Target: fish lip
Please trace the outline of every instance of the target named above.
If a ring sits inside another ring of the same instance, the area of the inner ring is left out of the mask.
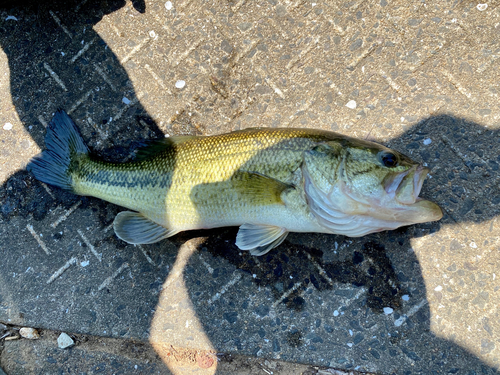
[[[430,171],[430,169],[420,164],[412,167],[406,171],[395,174],[389,177],[385,182],[385,190],[387,194],[396,200],[401,204],[410,205],[422,199],[419,196],[424,182],[427,175]],[[413,189],[411,196],[404,199],[398,196],[399,192],[411,182]]]
[[[422,200],[419,197],[424,181],[430,171],[430,169],[422,165],[418,165],[416,168],[414,175],[413,181],[414,187],[414,192],[415,200]]]

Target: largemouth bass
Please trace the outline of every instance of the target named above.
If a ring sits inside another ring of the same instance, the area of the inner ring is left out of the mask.
[[[121,212],[116,216],[113,226],[117,237],[131,244],[145,244],[157,242],[181,231],[229,226],[240,226],[235,243],[241,250],[248,250],[255,255],[262,255],[282,243],[289,232],[320,232],[355,237],[412,224],[438,220],[442,217],[442,211],[436,204],[418,197],[424,180],[429,170],[400,153],[375,143],[356,139],[327,131],[304,129],[250,129],[214,136],[180,136],[155,141],[137,152],[134,162],[112,163],[100,160],[90,153],[74,123],[64,111],[58,111],[48,126],[45,142],[47,149],[31,160],[28,168],[38,180],[71,191],[76,194],[96,197],[133,210]]]

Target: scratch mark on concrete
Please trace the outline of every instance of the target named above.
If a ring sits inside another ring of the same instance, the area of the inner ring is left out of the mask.
[[[448,72],[443,70],[442,72],[443,74],[452,84],[460,93],[469,99],[474,100],[474,98],[472,98],[472,94],[464,87]]]
[[[201,261],[207,269],[210,274],[213,274],[214,270],[207,261],[203,258],[201,254],[198,254],[199,257]]]
[[[117,91],[116,88],[109,78],[98,64],[94,63],[93,65],[97,72],[110,87],[112,90],[112,91],[116,92]]]
[[[398,92],[400,88],[400,86],[396,84],[388,74],[387,74],[382,70],[379,71],[380,74],[396,92]]]
[[[320,274],[323,278],[327,280],[330,285],[333,286],[333,280],[327,275],[326,271],[322,268],[320,264],[316,262],[308,252],[304,251],[308,258],[312,263],[318,270]]]
[[[155,262],[152,260],[144,248],[140,245],[135,245],[143,254],[148,262],[153,265],[156,266]]]
[[[64,83],[57,74],[52,69],[45,61],[44,63],[44,67],[49,73],[52,78],[62,87],[64,91],[67,91],[67,89]]]
[[[144,93],[140,92],[138,95],[127,104],[123,107],[113,116],[112,121],[114,121],[118,120],[122,116],[124,112],[137,103],[144,95]]]
[[[90,242],[80,229],[77,230],[77,231],[86,245],[88,246],[90,250],[96,257],[101,263],[102,260],[102,255],[97,252],[95,248]]]
[[[394,322],[395,326],[398,327],[402,325],[406,320],[406,319],[410,317],[420,310],[423,307],[427,304],[427,301],[428,300],[424,299],[419,302],[419,303],[415,305],[405,314],[400,317],[396,320]]]
[[[68,110],[68,114],[72,114],[84,101],[86,101],[93,92],[95,90],[91,89],[85,93],[81,98],[77,100],[73,106]]]
[[[44,116],[40,115],[37,117],[41,124],[42,124],[46,129],[48,125],[47,123],[43,117]]]
[[[100,291],[110,285],[111,282],[125,269],[129,267],[128,263],[125,263],[121,265],[110,277],[106,278],[98,288],[98,291]]]
[[[304,55],[305,56],[315,47],[316,47],[319,41],[319,37],[316,37],[313,42],[312,42],[303,50],[287,64],[287,68],[289,69],[293,67],[299,60],[304,59]]]
[[[49,186],[42,182],[40,182],[41,184],[50,196],[55,200],[56,198],[55,196],[49,187]]]
[[[71,63],[74,63],[80,56],[84,54],[95,41],[95,38],[88,42],[87,42],[81,50],[71,59]]]
[[[147,37],[146,37],[127,54],[120,62],[122,64],[126,63],[129,60],[147,44],[152,40],[151,38]]]
[[[48,284],[52,283],[55,279],[61,276],[70,266],[75,264],[77,262],[77,258],[75,257],[73,257],[69,260],[60,268],[48,279],[46,283]]]
[[[47,255],[50,255],[50,252],[45,244],[41,239],[39,235],[36,233],[31,225],[27,224],[26,228],[27,228],[32,235]]]
[[[145,67],[147,71],[148,71],[155,80],[162,88],[164,90],[168,93],[171,94],[171,92],[164,82],[153,70],[148,63],[147,65],[146,63]]]
[[[296,282],[293,287],[289,289],[284,293],[282,295],[278,300],[273,303],[273,308],[275,308],[280,304],[291,294],[299,288],[302,284],[302,282]]]
[[[64,221],[81,205],[82,201],[80,201],[71,207],[62,215],[55,221],[50,225],[52,228],[56,228],[60,223]]]
[[[211,304],[218,300],[226,291],[242,278],[241,274],[237,273],[227,284],[223,286],[219,292],[218,292],[208,300],[208,303]]]
[[[58,16],[51,10],[49,10],[49,13],[52,17],[59,27],[61,27],[64,32],[71,38],[69,39],[73,39],[73,35],[71,33],[62,23]]]

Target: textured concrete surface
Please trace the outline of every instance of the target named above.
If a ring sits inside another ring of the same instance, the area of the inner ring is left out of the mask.
[[[310,2],[306,1],[212,1],[131,2],[91,1],[5,6],[0,10],[0,201],[2,215],[0,225],[0,322],[119,339],[148,341],[172,371],[217,371],[216,366],[182,369],[170,360],[170,346],[211,354],[221,352],[388,374],[438,373],[493,374],[500,368],[499,282],[500,146],[499,105],[500,8],[497,3],[397,1]],[[126,160],[134,146],[144,139],[180,134],[210,135],[248,127],[306,127],[332,130],[361,138],[379,141],[426,163],[433,171],[421,194],[439,203],[447,213],[441,221],[355,239],[338,236],[293,234],[275,251],[259,259],[238,251],[234,244],[236,229],[184,233],[155,245],[133,247],[116,239],[109,225],[120,208],[95,199],[77,197],[37,182],[23,169],[29,158],[43,149],[45,126],[57,108],[65,108],[75,121],[92,150],[111,160]],[[2,340],[2,368],[8,344]],[[60,372],[71,371],[61,360]]]

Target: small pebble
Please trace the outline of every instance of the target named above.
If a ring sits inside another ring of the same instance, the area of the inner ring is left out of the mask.
[[[4,124],[3,129],[6,130],[11,130],[13,127],[14,126],[10,123],[8,122]]]
[[[18,19],[14,16],[10,15],[4,20],[8,21],[9,20],[13,20],[18,21]]]
[[[171,1],[167,1],[165,4],[165,8],[168,10],[171,10],[173,6],[172,2]]]
[[[355,109],[357,106],[357,105],[356,101],[352,100],[350,100],[345,106],[351,109]]]
[[[14,336],[9,336],[4,338],[5,341],[9,341],[16,340],[20,338],[21,337],[16,335]]]
[[[84,267],[88,266],[90,262],[87,260],[83,261],[79,264],[83,267]]]
[[[409,301],[410,298],[409,295],[403,295],[402,298],[404,301]]]
[[[178,80],[175,84],[175,87],[179,89],[181,89],[185,87],[186,82],[182,80]]]
[[[335,317],[339,315],[339,314],[338,310],[335,310],[333,314]]]
[[[442,286],[438,285],[440,286],[438,286],[433,290],[440,292],[438,291],[442,291],[443,287],[442,289]]]
[[[37,330],[33,328],[27,327],[22,327],[19,332],[22,337],[29,339],[39,339],[40,337],[40,336]]]
[[[488,4],[486,3],[482,3],[484,4],[479,4],[478,3],[477,8],[479,11],[483,11],[487,9],[488,8]]]
[[[394,310],[392,308],[388,307],[385,307],[383,308],[384,314],[388,315],[392,314]]]
[[[432,140],[429,138],[428,138],[424,140],[423,143],[424,145],[428,145],[432,143]]]
[[[58,346],[59,348],[64,349],[70,347],[74,345],[74,341],[73,340],[70,336],[63,332],[64,333],[61,333],[57,340]]]
[[[123,103],[127,105],[131,103],[131,102],[128,98],[124,97],[123,96],[122,101]]]

